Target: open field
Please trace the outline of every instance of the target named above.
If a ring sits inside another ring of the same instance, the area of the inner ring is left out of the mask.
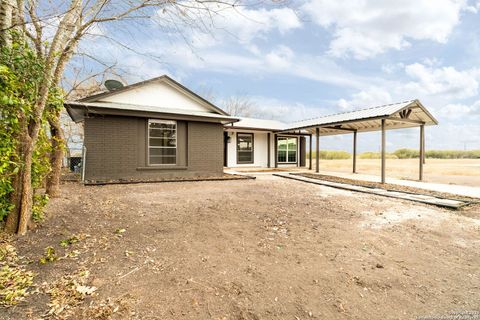
[[[49,304],[55,296],[57,319],[247,319],[410,319],[424,315],[444,315],[451,311],[477,310],[480,293],[478,267],[480,263],[480,213],[476,207],[467,212],[446,210],[410,202],[328,188],[265,175],[253,180],[193,182],[96,186],[85,187],[71,182],[63,186],[61,199],[52,199],[48,207],[48,218],[41,227],[12,242],[20,255],[32,262],[26,267],[36,272],[35,282],[38,290],[18,306],[1,310],[0,319],[36,319],[52,308]],[[62,295],[61,279],[69,281],[81,271],[85,280],[83,289],[97,288],[93,295],[71,304]],[[61,259],[43,264],[37,263],[50,245]],[[62,246],[61,242],[72,238],[77,240]]]
[[[429,182],[464,185],[480,187],[480,159],[426,159],[426,163],[424,166],[424,180]],[[387,177],[402,179],[410,179],[414,180],[418,179],[419,159],[386,159],[386,171]],[[352,170],[352,159],[346,160],[320,160],[320,166],[321,170],[335,172],[345,172],[350,173]],[[380,176],[380,168],[381,164],[380,159],[357,159],[357,173],[367,174],[371,174]]]

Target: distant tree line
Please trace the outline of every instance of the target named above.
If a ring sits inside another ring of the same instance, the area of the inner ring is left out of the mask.
[[[480,150],[431,150],[426,151],[426,158],[435,159],[480,159]],[[419,158],[419,150],[413,149],[401,148],[391,153],[387,153],[386,156],[389,159],[410,159]],[[332,160],[349,159],[353,156],[348,152],[344,151],[326,150],[322,150],[319,155],[321,160]],[[358,154],[358,159],[380,159],[381,155],[380,152],[366,152]],[[312,156],[315,157],[315,151],[313,151]]]

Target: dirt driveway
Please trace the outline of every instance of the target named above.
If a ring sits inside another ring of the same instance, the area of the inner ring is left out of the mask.
[[[46,264],[31,263],[31,268],[38,273],[35,283],[51,283],[63,276],[83,270],[89,270],[88,285],[97,287],[94,296],[61,312],[59,317],[84,318],[87,308],[110,303],[118,304],[113,316],[117,318],[150,319],[413,319],[417,316],[444,315],[451,311],[479,310],[480,296],[480,220],[456,212],[425,205],[327,188],[269,176],[261,176],[256,180],[123,185],[85,187],[75,184],[64,185],[62,198],[53,200],[49,208],[50,216],[41,228],[14,242],[20,253],[37,262],[46,247],[53,246],[59,256],[75,250],[77,254]],[[48,310],[49,295],[40,291],[28,298],[25,304],[1,312],[0,317],[15,319],[34,318]],[[62,248],[59,242],[76,234],[78,241]]]

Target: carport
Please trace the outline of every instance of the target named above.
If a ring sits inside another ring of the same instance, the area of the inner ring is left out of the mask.
[[[321,117],[292,123],[287,130],[283,131],[279,133],[299,133],[303,131],[310,133],[310,170],[312,170],[312,158],[313,142],[312,135],[315,135],[316,165],[315,171],[318,173],[320,169],[319,162],[320,140],[320,136],[327,136],[343,134],[353,134],[352,167],[353,174],[357,172],[356,160],[357,156],[357,133],[364,132],[381,131],[381,183],[385,183],[386,155],[386,131],[389,130],[419,127],[419,181],[423,180],[423,166],[425,162],[425,126],[438,124],[438,122],[425,107],[421,104],[419,100],[412,100],[399,103],[391,104]]]

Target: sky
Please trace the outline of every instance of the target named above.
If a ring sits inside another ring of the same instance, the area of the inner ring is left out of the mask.
[[[131,22],[98,26],[90,30],[91,36],[80,45],[80,50],[93,55],[105,63],[114,63],[125,72],[124,79],[129,83],[167,74],[201,95],[205,95],[219,105],[230,96],[246,96],[254,104],[256,117],[288,122],[412,99],[419,99],[439,121],[439,126],[426,128],[426,149],[480,149],[480,0],[408,0],[396,1],[374,0],[305,0],[286,2],[264,2],[233,8],[213,7],[218,12],[209,18],[199,14],[190,17],[196,22],[193,27],[180,18],[172,18],[168,10],[159,10],[152,18],[137,24]],[[387,150],[392,151],[398,148],[417,148],[419,143],[419,128],[387,131]],[[351,151],[352,135],[321,138],[322,149]],[[376,133],[363,133],[358,135],[359,151],[378,151],[380,147],[380,135]],[[91,72],[101,67],[90,61]]]

